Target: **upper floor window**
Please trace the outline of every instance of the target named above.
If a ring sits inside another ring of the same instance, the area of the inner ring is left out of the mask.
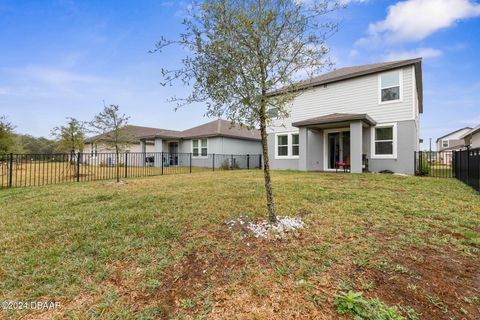
[[[442,140],[442,147],[444,148],[448,148],[449,146],[449,141],[447,140]]]
[[[198,139],[192,140],[192,156],[197,157],[206,157],[208,154],[208,150],[207,139],[205,138],[203,139]]]
[[[392,71],[394,72],[383,73],[379,75],[380,79],[380,101],[381,103],[397,101],[401,100],[401,71]]]

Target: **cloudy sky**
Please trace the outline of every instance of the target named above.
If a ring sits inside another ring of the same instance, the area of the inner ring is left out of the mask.
[[[131,116],[131,124],[173,129],[183,129],[205,122],[203,105],[193,105],[174,112],[174,105],[166,101],[169,97],[187,92],[188,87],[160,87],[160,66],[176,66],[182,54],[173,48],[164,54],[148,54],[161,35],[173,38],[181,31],[181,20],[188,5],[188,1],[76,1],[72,0],[34,1],[0,0],[0,114],[6,115],[17,127],[16,131],[37,136],[48,136],[51,128],[64,122],[67,115],[89,121],[103,106],[103,99],[108,104],[119,104],[124,112]],[[480,124],[480,3],[472,0],[411,0],[397,1],[375,0],[343,0],[349,3],[349,8],[336,13],[334,18],[341,22],[341,30],[330,39],[331,56],[338,67],[423,56],[424,60],[424,83],[425,105],[421,123],[421,134],[426,142],[458,127]]]

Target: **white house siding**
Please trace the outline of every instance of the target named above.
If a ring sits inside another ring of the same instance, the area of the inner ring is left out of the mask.
[[[471,143],[470,147],[473,148],[480,148],[480,132],[478,132],[472,136],[470,142],[471,140]]]

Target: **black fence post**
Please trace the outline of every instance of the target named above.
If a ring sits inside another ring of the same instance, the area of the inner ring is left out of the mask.
[[[417,166],[417,151],[414,151],[414,175],[418,175]]]
[[[13,184],[13,153],[10,154],[9,166],[10,164],[9,173],[9,187],[11,188]]]
[[[262,154],[259,154],[259,168],[262,169]]]
[[[470,185],[470,180],[469,182],[470,176],[470,172],[469,174],[470,168],[470,150],[469,146],[467,146],[466,155],[467,155],[466,160],[466,184],[469,185]]]
[[[80,180],[80,152],[78,152],[77,155],[77,181],[78,183]]]
[[[250,169],[250,156],[251,155],[247,154],[247,169]]]
[[[189,165],[190,163],[190,168],[189,169],[191,174],[192,170],[192,153],[190,153],[190,161]]]
[[[231,161],[230,166],[232,170],[235,169],[234,160],[233,154],[231,154]]]
[[[213,161],[212,159],[212,170],[215,171],[215,154],[213,154],[212,157]]]
[[[125,152],[125,173],[124,177],[127,178],[128,174],[128,154],[129,153]]]
[[[164,172],[164,153],[162,150],[161,155],[161,173],[163,176]]]

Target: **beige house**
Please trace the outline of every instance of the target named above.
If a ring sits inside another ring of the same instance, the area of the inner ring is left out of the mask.
[[[473,149],[474,148],[480,148],[480,125],[479,125],[468,131],[461,136],[464,140],[465,141],[465,145],[468,146]]]
[[[451,164],[453,160],[453,152],[464,149],[466,147],[465,140],[463,136],[473,129],[469,127],[465,127],[460,129],[456,130],[438,138],[436,141],[436,147],[438,152],[436,156],[438,161],[442,164],[447,165]]]
[[[465,148],[465,140],[463,137],[463,135],[469,132],[473,128],[467,127],[459,129],[444,135],[438,138],[436,142],[437,151],[446,151],[459,150]]]

